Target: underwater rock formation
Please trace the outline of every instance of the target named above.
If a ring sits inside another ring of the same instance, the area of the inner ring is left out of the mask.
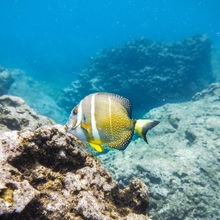
[[[111,150],[105,154],[98,155],[106,168],[112,173],[114,178],[123,186],[130,182],[134,177],[142,180],[149,187],[150,204],[150,208],[149,212],[152,219],[174,220],[186,220],[190,219],[205,220],[210,219],[215,220],[219,219],[220,213],[220,190],[219,190],[220,176],[220,84],[216,83],[211,85],[205,90],[196,94],[192,101],[175,104],[167,104],[161,107],[153,109],[145,115],[145,118],[156,119],[160,121],[159,125],[149,132],[148,137],[149,145],[146,145],[143,140],[139,138],[132,142],[124,152],[120,152]]]
[[[132,219],[147,220],[146,210],[148,206],[149,200],[146,187],[140,180],[133,180],[125,189],[120,189],[118,185],[100,163],[100,161],[89,152],[84,149],[84,145],[71,135],[66,133],[62,125],[57,125],[52,127],[45,126],[40,128],[33,132],[29,131],[23,132],[11,131],[0,134],[0,219],[92,219],[90,220]]]
[[[13,96],[3,95],[5,96],[0,96],[0,132],[3,131],[18,130],[16,131],[27,130],[34,130],[42,126],[43,125],[51,125],[55,124],[52,120],[44,116],[39,115],[32,109],[27,105],[25,103],[21,98]]]
[[[12,73],[11,74],[15,80],[13,84],[11,86],[8,92],[9,95],[18,96],[25,100],[25,102],[39,114],[49,117],[56,121],[58,123],[63,123],[67,120],[68,114],[67,116],[62,112],[66,112],[56,104],[55,100],[56,96],[54,93],[58,90],[56,86],[56,88],[52,88],[52,86],[49,86],[43,82],[39,82],[35,80],[26,74],[26,73],[19,69],[12,69],[10,73]],[[53,95],[49,95],[48,93],[53,93]]]
[[[9,71],[6,69],[0,66],[0,95],[8,94],[7,93],[7,92],[14,80],[13,79]]]
[[[170,43],[162,42],[156,42],[145,39],[138,40],[129,42],[119,48],[105,49],[96,57],[92,57],[90,62],[87,67],[82,70],[78,77],[78,80],[74,81],[71,86],[65,89],[63,95],[60,99],[59,104],[62,108],[66,108],[68,114],[72,109],[84,96],[97,91],[112,92],[126,97],[131,101],[133,105],[143,109],[141,112],[145,112],[153,107],[169,102],[181,101],[189,99],[197,92],[205,88],[209,83],[213,81],[210,56],[211,48],[211,44],[208,38],[202,35],[189,38],[181,42]]]

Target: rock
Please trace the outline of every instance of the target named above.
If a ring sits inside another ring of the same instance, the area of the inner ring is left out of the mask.
[[[2,95],[7,94],[8,90],[13,82],[14,81],[9,71],[6,69],[0,66],[0,95]]]
[[[13,96],[3,95],[5,96],[0,96],[0,131],[18,130],[18,131],[30,129],[30,130],[34,130],[42,126],[43,125],[51,125],[55,123],[50,119],[44,116],[39,115],[32,109],[27,105],[25,103],[21,98]]]
[[[220,101],[220,90],[219,83],[214,83],[212,84],[208,87],[209,88],[195,94],[192,98],[193,101],[197,101],[202,99],[204,100],[208,99],[209,100],[213,100],[211,101],[216,102]]]
[[[119,188],[118,183],[113,180],[111,175],[105,170],[98,159],[85,149],[85,145],[73,136],[65,132],[64,128],[60,124],[52,127],[44,126],[33,132],[30,131],[24,132],[11,131],[0,134],[0,219],[95,219],[141,219],[149,219],[146,213],[149,202],[146,186],[139,180],[134,180],[127,186],[123,189]]]
[[[31,201],[35,197],[40,193],[32,187],[26,180],[22,180],[22,176],[18,171],[18,170],[11,166],[11,165],[1,161],[0,166],[0,218],[4,216],[6,217],[9,213],[11,214],[14,212],[21,212]]]
[[[168,104],[152,110],[144,116],[148,118],[159,120],[160,124],[149,132],[148,136],[149,146],[140,138],[133,140],[126,150],[122,152],[110,150],[105,154],[97,154],[103,163],[106,169],[110,171],[115,179],[123,186],[130,182],[134,177],[142,180],[149,187],[150,205],[149,212],[152,219],[174,220],[185,220],[192,219],[203,220],[210,219],[215,220],[219,219],[220,213],[220,193],[219,189],[220,175],[220,83],[216,83],[211,85],[205,90],[196,94],[192,101],[175,104]]]
[[[64,113],[65,111],[57,105],[54,99],[56,99],[56,94],[59,86],[57,84],[55,89],[50,85],[48,87],[48,83],[40,82],[35,80],[26,74],[26,73],[19,69],[14,69],[10,71],[12,75],[15,80],[13,84],[11,86],[8,92],[9,95],[18,96],[25,100],[25,102],[39,114],[46,116],[53,119],[54,120],[58,123],[63,123],[67,120],[68,114],[67,117]]]
[[[58,103],[61,107],[66,109],[69,114],[74,106],[85,96],[98,91],[111,92],[127,97],[132,103],[140,109],[140,113],[145,112],[153,107],[170,102],[178,102],[190,99],[195,93],[205,88],[213,79],[210,56],[211,48],[209,39],[202,35],[189,38],[181,42],[170,43],[160,42],[155,42],[145,39],[138,40],[129,42],[118,48],[106,49],[94,58],[92,57],[90,62],[87,67],[83,69],[79,75],[77,80],[72,82],[72,85],[65,89]]]

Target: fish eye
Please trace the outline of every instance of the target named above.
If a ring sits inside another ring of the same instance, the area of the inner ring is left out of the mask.
[[[76,114],[77,113],[75,109],[74,108],[73,114]]]
[[[77,114],[78,110],[78,106],[77,106],[72,110],[72,114],[75,115]]]

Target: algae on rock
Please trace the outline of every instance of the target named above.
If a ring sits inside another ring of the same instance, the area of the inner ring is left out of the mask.
[[[17,219],[104,219],[149,219],[146,213],[149,202],[149,198],[147,192],[147,188],[141,181],[137,180],[132,181],[126,188],[120,189],[117,183],[113,180],[111,175],[105,170],[100,161],[89,152],[85,150],[85,145],[73,136],[65,132],[64,127],[60,125],[50,127],[42,127],[32,133],[31,131],[23,132],[11,131],[0,134],[0,218]]]

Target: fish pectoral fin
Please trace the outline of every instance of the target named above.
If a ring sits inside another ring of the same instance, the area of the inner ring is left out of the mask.
[[[89,127],[88,124],[84,123],[82,123],[81,127],[85,129],[86,130],[88,130]]]
[[[105,149],[100,145],[89,142],[89,143],[96,151],[101,152]]]

